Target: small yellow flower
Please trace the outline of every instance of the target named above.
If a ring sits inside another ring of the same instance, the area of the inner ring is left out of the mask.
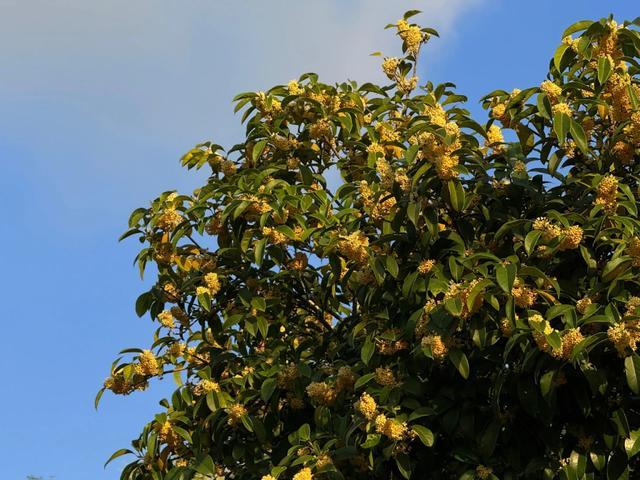
[[[313,476],[310,468],[306,467],[305,467],[293,476],[293,480],[313,480]]]
[[[382,66],[383,71],[389,79],[394,79],[400,62],[398,58],[393,57],[389,57],[384,59]]]
[[[247,415],[247,410],[243,405],[236,403],[227,409],[228,417],[229,415],[228,422],[229,426],[234,426],[238,424],[241,420],[243,416]]]
[[[159,374],[161,370],[159,366],[158,361],[154,354],[149,350],[145,350],[139,355],[138,362],[134,368],[136,373],[140,375],[145,375],[147,376]]]
[[[552,110],[553,114],[558,113],[562,113],[570,116],[574,113],[573,112],[570,106],[564,102],[560,102],[552,106]]]
[[[430,259],[426,259],[426,260],[421,261],[419,265],[418,266],[418,271],[422,274],[426,274],[430,272],[433,268],[435,264],[435,260]]]
[[[193,389],[193,393],[197,396],[201,396],[206,395],[211,392],[221,392],[220,386],[217,382],[210,380],[205,380],[200,381],[199,383],[195,385]]]
[[[364,392],[361,396],[359,400],[355,405],[356,410],[362,414],[366,419],[370,421],[376,416],[377,412],[377,405],[374,399],[368,393]]]
[[[548,80],[546,80],[541,83],[540,88],[547,96],[551,103],[556,103],[558,99],[562,93],[562,88],[556,84]]]
[[[161,325],[162,325],[167,328],[172,328],[175,326],[175,322],[173,314],[169,310],[165,310],[158,314],[158,319]]]
[[[386,367],[378,367],[375,372],[375,378],[378,383],[383,386],[391,386],[396,384],[396,380],[393,372],[390,368]]]

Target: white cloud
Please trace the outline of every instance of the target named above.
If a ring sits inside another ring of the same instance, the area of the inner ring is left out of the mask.
[[[165,187],[180,185],[176,158],[194,143],[209,138],[227,145],[238,139],[242,129],[232,112],[231,97],[240,91],[264,89],[308,71],[316,71],[324,81],[383,79],[379,69],[380,58],[368,56],[377,49],[387,54],[397,53],[399,44],[392,31],[383,31],[384,24],[395,21],[406,9],[423,9],[420,22],[440,29],[445,38],[432,41],[427,50],[431,56],[444,52],[454,39],[456,20],[481,0],[199,0],[184,2],[164,0],[0,0],[0,110],[10,115],[0,116],[0,131],[22,145],[25,165],[42,177],[41,191],[60,203],[70,215],[82,215],[84,211],[78,202],[90,192],[99,199],[118,196],[127,208]],[[95,209],[107,211],[113,205],[106,202],[92,206],[93,212],[85,217],[95,216]],[[145,188],[130,188],[152,169],[153,174],[144,181]]]

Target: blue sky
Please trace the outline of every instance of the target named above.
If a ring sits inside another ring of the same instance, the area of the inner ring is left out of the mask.
[[[632,19],[640,15],[636,1],[546,0],[298,0],[193,0],[187,3],[164,0],[0,0],[0,201],[2,258],[5,268],[0,291],[4,292],[3,318],[5,341],[0,366],[5,377],[0,388],[0,479],[21,480],[30,474],[64,480],[117,480],[122,461],[103,470],[102,465],[111,452],[127,444],[157,409],[157,402],[172,386],[170,381],[129,397],[105,395],[97,413],[92,400],[119,349],[150,344],[152,323],[137,318],[132,305],[144,287],[131,263],[138,244],[133,240],[119,244],[116,238],[124,231],[129,212],[165,190],[191,191],[203,178],[179,169],[178,158],[195,143],[208,139],[227,145],[237,142],[243,130],[232,113],[231,97],[237,92],[262,89],[285,82],[306,71],[316,71],[328,82],[347,78],[382,81],[377,58],[368,56],[370,52],[398,53],[392,33],[381,28],[411,7],[425,11],[418,21],[441,29],[442,38],[433,40],[423,54],[421,80],[452,81],[470,98],[470,108],[480,116],[477,100],[493,88],[523,88],[540,83],[563,28],[577,20],[615,14],[618,19]]]

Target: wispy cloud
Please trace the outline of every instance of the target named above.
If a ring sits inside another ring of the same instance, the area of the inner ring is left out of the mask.
[[[32,171],[50,206],[54,204],[71,219],[89,221],[96,212],[107,213],[114,202],[123,201],[128,208],[166,186],[182,186],[175,159],[195,142],[210,138],[226,145],[238,139],[241,129],[231,110],[231,98],[239,91],[263,89],[312,70],[326,81],[382,79],[378,58],[369,56],[371,52],[397,53],[399,44],[391,31],[382,31],[385,24],[398,18],[406,10],[415,8],[425,11],[420,21],[438,28],[447,35],[428,49],[435,56],[453,42],[456,22],[463,13],[483,0],[301,0],[247,0],[174,2],[154,0],[91,2],[84,0],[1,0],[0,5],[0,112],[0,131],[9,147],[19,145],[23,164]],[[83,211],[81,200],[90,194],[96,199],[91,213]],[[144,177],[144,187],[131,188]]]

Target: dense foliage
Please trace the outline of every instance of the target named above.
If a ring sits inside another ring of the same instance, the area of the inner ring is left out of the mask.
[[[136,457],[123,471],[122,479],[297,479],[617,479],[636,478],[640,471],[640,358],[635,351],[640,338],[640,222],[637,211],[640,192],[639,22],[581,21],[566,29],[541,86],[508,92],[497,89],[482,100],[489,114],[485,125],[472,120],[452,84],[421,84],[415,74],[420,48],[437,32],[411,23],[412,11],[391,27],[403,42],[401,58],[384,58],[382,66],[390,84],[322,84],[313,73],[263,92],[238,94],[236,111],[243,111],[247,139],[228,150],[207,141],[181,159],[188,169],[210,168],[207,183],[188,196],[166,191],[147,208],[134,210],[126,236],[138,236],[145,245],[136,258],[142,272],[150,261],[157,265],[157,284],[138,298],[136,311],[159,323],[149,350],[127,349],[113,366],[104,388],[120,395],[143,389],[152,378],[174,375],[178,388],[127,451]]]

